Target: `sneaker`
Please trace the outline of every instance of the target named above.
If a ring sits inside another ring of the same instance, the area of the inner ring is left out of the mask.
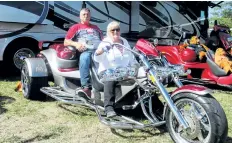
[[[108,111],[106,114],[107,118],[111,118],[116,116],[116,112],[114,111]]]
[[[91,98],[91,90],[88,88],[84,88],[82,89],[78,89],[76,93],[78,95],[81,97],[85,98],[86,100],[90,100]]]

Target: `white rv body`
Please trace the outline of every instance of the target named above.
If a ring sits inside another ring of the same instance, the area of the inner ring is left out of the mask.
[[[179,32],[172,28],[172,25],[185,24],[184,29],[191,31],[198,35],[201,35],[199,23],[190,23],[195,20],[199,19],[199,15],[189,14],[182,14],[180,11],[180,6],[174,2],[151,2],[147,4],[146,2],[123,2],[85,1],[34,1],[26,1],[22,2],[18,1],[0,1],[0,7],[1,11],[0,16],[0,61],[5,61],[9,56],[7,55],[14,56],[8,53],[17,53],[18,50],[22,48],[28,48],[34,52],[38,51],[38,42],[41,41],[63,40],[68,29],[63,26],[66,24],[74,24],[79,22],[79,13],[82,7],[88,7],[91,11],[91,23],[97,25],[104,33],[109,22],[114,20],[119,21],[122,35],[130,41],[132,39],[136,39],[134,41],[140,37],[149,38],[166,38],[170,37],[174,39],[178,37]]]

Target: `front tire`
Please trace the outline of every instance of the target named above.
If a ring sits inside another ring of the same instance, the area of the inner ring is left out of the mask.
[[[40,91],[40,88],[49,86],[48,85],[48,77],[30,77],[29,74],[28,68],[26,63],[25,63],[22,68],[21,73],[21,77],[22,89],[24,97],[31,100],[44,100],[46,99],[46,95]]]
[[[211,96],[210,94],[202,96],[191,93],[181,93],[176,95],[172,98],[175,104],[186,120],[189,125],[190,125],[191,130],[187,132],[186,130],[184,133],[178,132],[178,130],[179,124],[173,114],[169,108],[166,111],[166,125],[170,135],[173,140],[178,143],[198,142],[207,143],[223,143],[226,139],[228,132],[228,123],[224,111],[216,99]]]

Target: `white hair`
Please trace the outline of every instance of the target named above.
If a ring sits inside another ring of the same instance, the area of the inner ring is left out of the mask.
[[[113,21],[109,23],[107,27],[107,37],[109,33],[112,29],[113,28],[115,27],[120,28],[120,23],[116,21]]]
[[[84,12],[85,11],[91,13],[89,9],[88,8],[85,8],[81,9],[80,13]]]

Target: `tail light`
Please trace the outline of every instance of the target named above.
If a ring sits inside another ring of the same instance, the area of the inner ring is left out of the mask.
[[[39,49],[42,50],[43,48],[43,41],[40,41],[38,44]]]

